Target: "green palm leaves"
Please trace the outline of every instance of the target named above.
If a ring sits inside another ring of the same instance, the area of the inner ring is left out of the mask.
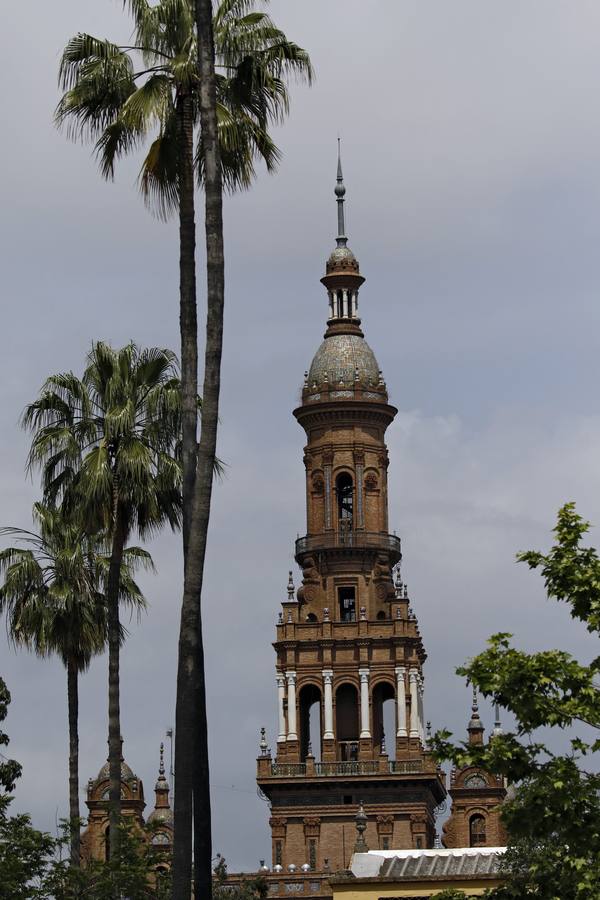
[[[86,368],[81,379],[69,372],[48,377],[38,399],[26,409],[22,423],[34,432],[28,466],[41,466],[45,495],[53,501],[62,501],[71,513],[76,510],[86,529],[93,533],[100,531],[113,532],[117,511],[126,525],[126,537],[135,529],[143,538],[157,529],[166,521],[175,529],[180,525],[180,466],[177,456],[181,427],[181,397],[175,357],[170,351],[157,348],[141,350],[133,343],[117,351],[98,341],[88,355]]]
[[[27,465],[41,468],[46,506],[35,507],[41,535],[18,534],[30,547],[7,550],[0,557],[0,571],[4,568],[5,582],[0,601],[9,612],[14,640],[32,645],[41,652],[59,652],[68,665],[70,694],[77,694],[73,675],[86,667],[92,654],[109,645],[109,674],[108,678],[111,854],[118,854],[120,806],[120,710],[119,655],[124,633],[119,618],[119,603],[124,600],[143,606],[143,599],[130,573],[136,565],[152,566],[150,558],[141,548],[126,547],[133,532],[147,537],[167,523],[177,530],[181,519],[181,390],[176,360],[171,351],[159,348],[141,349],[132,343],[117,351],[101,341],[92,346],[82,378],[69,371],[48,377],[37,400],[26,408],[22,423],[34,432]]]
[[[164,0],[152,5],[144,0],[131,0],[127,3],[134,20],[133,45],[121,46],[80,33],[71,39],[63,51],[58,78],[64,93],[56,111],[57,124],[66,126],[69,136],[94,141],[101,172],[105,178],[113,178],[115,162],[150,138],[151,143],[141,167],[139,183],[146,202],[163,218],[177,211],[179,200],[178,154],[181,140],[177,111],[183,98],[191,98],[193,127],[199,125],[197,50],[192,0]],[[311,81],[313,73],[308,53],[285,37],[266,13],[253,10],[254,3],[247,0],[221,0],[214,13],[215,48],[217,63],[217,109],[223,183],[231,190],[248,187],[255,174],[255,162],[261,158],[269,171],[276,167],[280,154],[269,133],[269,126],[281,122],[289,110],[288,77]],[[200,182],[203,176],[202,134],[197,140],[196,167]]]

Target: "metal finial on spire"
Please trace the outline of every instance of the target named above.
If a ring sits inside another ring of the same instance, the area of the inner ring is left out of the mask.
[[[159,775],[163,777],[165,773],[164,762],[164,745],[161,741],[160,748],[160,752]]]
[[[344,199],[346,191],[343,181],[341,158],[341,144],[339,136],[338,139],[338,155],[337,176],[336,180],[335,193],[337,200],[338,226],[338,233],[336,241],[338,247],[345,247],[347,243],[347,238],[345,234],[344,209]]]

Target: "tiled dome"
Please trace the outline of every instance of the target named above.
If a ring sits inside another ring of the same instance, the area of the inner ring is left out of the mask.
[[[319,388],[327,380],[330,386],[335,386],[342,382],[348,385],[355,384],[357,380],[361,387],[375,387],[379,381],[379,367],[373,352],[362,336],[355,334],[332,334],[324,340],[317,351],[311,364],[308,376],[308,385],[312,387],[315,382]],[[358,380],[356,377],[358,369]]]

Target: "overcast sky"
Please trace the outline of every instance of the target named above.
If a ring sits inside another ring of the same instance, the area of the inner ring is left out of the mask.
[[[252,191],[226,202],[227,305],[219,452],[229,470],[215,491],[204,594],[214,815],[214,846],[234,868],[253,868],[270,855],[267,805],[256,796],[255,762],[261,725],[275,743],[274,624],[293,560],[293,540],[305,531],[303,433],[291,415],[303,377],[324,331],[327,298],[319,280],[335,234],[334,178],[337,134],[342,134],[349,242],[367,279],[360,293],[363,324],[400,412],[390,430],[390,524],[403,537],[404,571],[429,656],[426,666],[426,717],[463,734],[468,716],[468,690],[452,672],[496,630],[511,631],[524,648],[562,646],[586,657],[596,650],[564,610],[544,599],[539,577],[513,562],[516,550],[547,547],[558,506],[574,498],[581,513],[600,525],[599,256],[600,204],[600,5],[592,0],[409,0],[275,0],[270,12],[289,37],[309,50],[318,75],[314,87],[294,89],[291,118],[275,136],[285,156],[276,177],[261,175]],[[2,288],[0,407],[0,523],[27,526],[39,486],[24,479],[27,439],[17,419],[49,373],[81,366],[93,339],[178,347],[177,228],[151,219],[134,188],[139,158],[122,167],[114,184],[103,184],[88,148],[68,143],[52,126],[58,58],[65,41],[79,29],[126,42],[130,28],[119,0],[60,0],[42,5],[12,4],[3,15],[2,143],[0,241]],[[143,579],[151,611],[132,631],[122,656],[122,722],[126,760],[143,780],[151,809],[160,742],[174,721],[176,651],[181,585],[179,537],[166,533],[151,546],[159,575]],[[6,724],[11,752],[25,766],[13,809],[30,811],[37,826],[53,830],[56,817],[67,813],[66,676],[60,665],[10,650],[1,633],[0,669],[14,698]],[[106,759],[106,658],[100,658],[81,682],[81,786]],[[203,260],[200,252],[198,270],[203,317]]]

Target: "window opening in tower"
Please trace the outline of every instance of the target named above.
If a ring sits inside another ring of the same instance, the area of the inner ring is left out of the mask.
[[[469,827],[470,847],[485,846],[486,842],[486,826],[485,817],[480,814],[472,815],[469,821]]]
[[[347,473],[341,473],[336,480],[336,489],[338,509],[338,516],[340,533],[343,535],[352,529],[353,517],[353,481],[351,475]]]
[[[336,692],[336,734],[339,761],[352,762],[358,759],[359,742],[358,693],[353,684],[343,683]]]
[[[352,622],[356,621],[356,606],[355,587],[340,587],[338,590],[340,621],[345,622]]]

